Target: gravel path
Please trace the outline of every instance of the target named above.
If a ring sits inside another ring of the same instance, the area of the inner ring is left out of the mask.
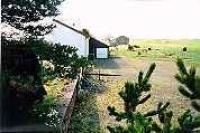
[[[149,101],[148,101],[143,105],[139,108],[139,110],[144,111],[155,108],[157,104],[161,101],[165,102],[169,101],[171,103],[170,105],[170,109],[172,109],[174,113],[175,118],[180,114],[182,114],[186,109],[191,108],[190,105],[190,101],[186,98],[181,95],[177,89],[179,84],[175,79],[174,76],[177,72],[177,68],[175,62],[168,60],[169,61],[164,60],[164,61],[160,60],[156,60],[154,61],[156,64],[156,68],[151,78],[152,88],[151,92],[152,96]],[[140,70],[145,71],[147,70],[150,65],[150,64],[154,62],[152,60],[144,59],[130,59],[123,57],[121,58],[115,58],[96,60],[94,62],[96,66],[97,67],[93,70],[97,73],[100,68],[101,73],[119,74],[123,76],[117,77],[103,77],[101,78],[106,80],[108,85],[112,85],[122,81],[124,82],[128,80],[130,81],[136,79],[138,74]],[[101,113],[102,111],[102,115],[106,113],[108,111],[105,109],[100,110]],[[105,97],[110,94],[106,94],[111,92],[108,91],[104,93]],[[104,115],[104,117],[101,117],[102,121],[106,119],[105,117],[110,117]],[[102,94],[101,97],[104,97]]]
[[[124,84],[127,80],[132,81],[136,79],[138,74],[140,70],[146,71],[150,65],[153,61],[149,59],[130,59],[123,57],[121,58],[115,58],[95,60],[94,62],[95,64],[94,73],[98,73],[100,68],[100,73],[119,74],[122,76],[108,77],[101,77],[101,81],[100,83],[97,76],[93,76],[88,81],[95,85],[87,89],[87,85],[85,89],[90,91],[82,91],[82,97],[79,97],[73,113],[71,124],[71,132],[81,132],[85,133],[89,132],[93,132],[108,133],[107,125],[120,124],[115,121],[113,117],[109,116],[107,109],[108,106],[115,106],[119,111],[123,109],[123,101],[118,94],[121,89],[123,88]],[[153,74],[151,79],[152,87],[151,92],[152,96],[146,103],[139,106],[138,111],[144,112],[149,111],[157,107],[158,102],[165,102],[169,101],[171,103],[169,109],[173,111],[173,121],[176,121],[178,116],[183,113],[186,109],[190,108],[190,101],[184,97],[178,92],[177,88],[179,84],[174,78],[174,76],[177,72],[176,64],[172,61],[168,60],[155,60],[156,65],[156,69]]]

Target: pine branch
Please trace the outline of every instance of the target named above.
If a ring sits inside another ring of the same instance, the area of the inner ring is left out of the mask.
[[[145,76],[144,79],[143,84],[144,82],[144,84],[148,82],[150,77],[155,69],[156,65],[157,64],[153,63],[150,65],[150,67]]]
[[[126,119],[127,118],[127,114],[122,112],[123,113],[118,113],[115,108],[115,107],[108,106],[107,109],[109,112],[110,117],[111,116],[115,116],[115,118],[117,121],[121,121],[122,119]]]
[[[152,130],[156,132],[157,133],[161,133],[162,132],[162,128],[160,128],[158,124],[155,122],[153,122],[152,125]]]
[[[195,116],[193,115],[192,114],[190,110],[187,110],[182,116],[178,118],[179,126],[180,124],[180,132],[188,133],[193,132],[194,132],[199,129],[200,125],[200,115]]]
[[[119,126],[111,127],[113,126],[107,126],[108,129],[110,133],[127,133],[127,132],[123,127]]]
[[[177,64],[179,71],[181,74],[182,75],[188,75],[187,70],[182,60],[183,59],[178,58],[177,60]]]
[[[158,105],[157,110],[150,111],[143,115],[147,117],[150,116],[152,116],[163,113],[167,108],[170,104],[169,102],[168,102],[163,105],[163,104],[161,101]]]
[[[193,98],[193,94],[190,93],[192,92],[187,91],[183,86],[179,86],[179,88],[178,89],[181,94],[191,99]]]
[[[171,122],[173,114],[173,112],[171,111],[163,113],[165,114],[164,123],[164,132],[169,133],[170,132]]]
[[[138,75],[138,84],[142,84],[143,78],[143,72],[141,70]]]
[[[200,103],[199,105],[196,101],[192,101],[192,103],[191,103],[193,107],[196,111],[200,112]]]
[[[138,104],[142,104],[146,102],[151,96],[149,93],[148,95],[141,99],[138,103]]]
[[[196,71],[195,67],[191,67],[187,73],[187,70],[182,60],[180,59],[177,60],[177,65],[179,70],[179,74],[177,74],[176,73],[175,78],[183,85],[178,87],[180,88],[178,88],[180,93],[185,96],[191,99],[191,103],[195,110],[200,111],[200,105],[195,102],[197,101],[192,101],[195,100],[200,99],[200,78],[196,76]]]
[[[150,77],[155,69],[156,65],[155,63],[152,63],[149,68],[145,76],[143,77],[142,78],[143,74],[144,73],[140,72],[138,78],[138,83],[135,84],[138,84],[138,88],[142,90],[140,91],[149,91],[151,87],[151,84],[148,83],[150,78]]]
[[[200,115],[196,116],[193,120],[192,127],[193,129],[198,128],[200,127]]]

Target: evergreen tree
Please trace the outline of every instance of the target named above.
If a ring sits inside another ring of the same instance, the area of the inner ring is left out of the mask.
[[[115,127],[108,126],[109,131],[113,133],[124,133],[133,132],[140,133],[142,132],[147,133],[152,131],[161,131],[162,129],[154,122],[152,120],[151,116],[158,115],[160,119],[161,122],[165,123],[166,129],[168,129],[166,125],[170,125],[170,121],[172,116],[172,112],[165,112],[167,107],[169,106],[169,103],[159,103],[157,109],[152,111],[147,112],[143,114],[139,112],[137,112],[137,106],[146,102],[151,96],[148,92],[149,92],[151,88],[151,84],[149,82],[151,76],[156,66],[154,62],[149,68],[145,75],[144,75],[143,71],[139,72],[138,79],[138,81],[134,83],[130,82],[126,82],[124,88],[125,89],[118,93],[123,100],[124,102],[124,112],[117,112],[115,107],[111,107],[111,106],[108,107],[109,115],[114,116],[118,122],[125,119],[127,123],[127,127],[119,126],[113,126]],[[143,96],[142,96],[145,92],[146,94],[147,95]]]
[[[35,36],[40,36],[49,33],[54,26],[52,24],[46,25],[37,25],[35,26],[30,24],[30,23],[37,22],[44,19],[46,17],[50,17],[58,15],[59,12],[58,11],[57,7],[63,0],[5,0],[1,1],[1,9],[2,14],[1,18],[2,22],[7,24],[19,30],[21,30],[25,32],[30,35]]]
[[[193,67],[192,67],[187,71],[186,67],[181,59],[179,59],[177,60],[177,64],[179,72],[179,73],[175,75],[175,78],[181,83],[181,87],[180,85],[179,88],[178,87],[180,93],[185,96],[191,99],[192,106],[198,111],[200,112],[200,104],[196,101],[200,100],[200,77],[196,76],[196,69]]]
[[[177,65],[179,72],[179,73],[175,75],[175,77],[181,84],[178,89],[179,89],[179,92],[186,97],[187,97],[191,100],[191,104],[194,109],[198,112],[200,112],[200,106],[199,102],[200,98],[200,79],[197,75],[196,77],[196,71],[195,67],[192,66],[188,71],[186,67],[184,64],[182,59],[177,59]],[[200,132],[200,113],[198,113],[195,115],[188,109],[183,115],[179,117],[178,121],[180,126],[178,130],[179,132],[183,133]]]
[[[161,102],[158,104],[157,109],[143,114],[137,111],[137,106],[147,101],[151,96],[149,93],[144,96],[141,95],[145,92],[150,91],[151,85],[149,82],[150,77],[153,72],[155,68],[155,64],[152,64],[147,72],[145,76],[143,76],[143,72],[140,72],[138,76],[138,82],[134,83],[130,82],[125,83],[124,89],[119,94],[122,99],[123,99],[124,103],[124,112],[117,112],[115,107],[108,107],[109,115],[115,117],[117,121],[126,120],[126,126],[120,126],[122,125],[114,126],[108,126],[108,130],[112,133],[148,133],[152,132],[163,133],[187,133],[200,132],[200,113],[194,114],[189,110],[182,114],[178,119],[178,126],[174,126],[171,121],[173,116],[173,112],[166,110],[170,103],[168,102],[164,104]],[[185,96],[191,99],[193,108],[199,111],[199,105],[197,101],[200,99],[199,90],[199,79],[196,75],[196,71],[194,67],[191,67],[188,72],[182,60],[178,58],[177,65],[179,69],[179,74],[176,74],[175,78],[182,84],[179,88],[179,91]],[[160,122],[159,124],[151,117],[157,115]]]
[[[38,103],[42,101],[43,97],[47,94],[42,84],[41,73],[39,61],[39,57],[38,52],[35,49],[43,50],[44,45],[41,41],[37,41],[37,36],[42,36],[50,32],[55,25],[49,24],[35,24],[45,18],[55,16],[59,14],[57,7],[64,0],[1,0],[1,21],[6,24],[10,26],[26,33],[25,40],[15,40],[15,38],[8,39],[6,35],[1,33],[2,57],[1,83],[2,85],[1,92],[2,96],[1,103],[2,109],[0,114],[3,114],[1,118],[3,122],[0,124],[5,124],[2,126],[14,125],[24,120],[27,115],[32,108],[33,105]],[[36,48],[35,45],[30,46],[33,42],[41,44]],[[69,48],[72,52],[70,53],[74,53],[74,48]],[[58,45],[58,49],[55,45],[57,52],[60,47]],[[65,54],[67,50],[60,54]],[[52,50],[53,47],[47,47]],[[50,60],[52,56],[48,56]],[[10,32],[16,32],[15,31],[8,31]],[[29,38],[35,38],[32,40]],[[43,52],[43,54],[48,51]]]

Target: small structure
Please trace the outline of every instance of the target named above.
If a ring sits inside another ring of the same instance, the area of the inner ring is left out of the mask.
[[[89,52],[90,58],[108,58],[109,56],[109,46],[98,40],[92,37],[90,37],[89,44]]]
[[[80,30],[78,30],[58,20],[53,19],[56,25],[56,29],[55,27],[52,32],[48,37],[48,40],[52,41],[54,43],[59,43],[62,45],[67,45],[75,47],[78,49],[77,53],[81,58],[81,56],[85,57],[98,58],[108,58],[109,48],[110,47],[100,41],[90,36],[88,31],[86,29]]]

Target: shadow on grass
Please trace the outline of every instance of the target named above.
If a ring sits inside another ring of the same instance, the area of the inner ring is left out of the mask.
[[[98,112],[98,108],[96,104],[96,100],[95,93],[90,92],[88,91],[84,91],[83,93],[78,96],[76,102],[72,116],[71,121],[70,130],[69,128],[69,133],[99,133],[101,129],[100,126],[100,121]]]

